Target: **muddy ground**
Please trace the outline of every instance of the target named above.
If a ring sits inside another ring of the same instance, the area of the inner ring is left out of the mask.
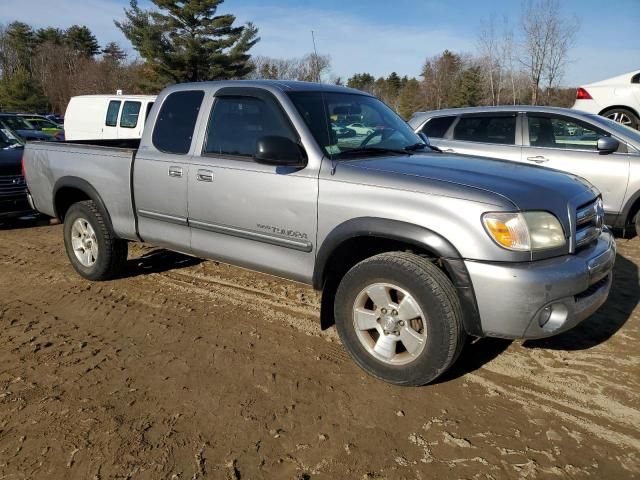
[[[606,305],[593,317],[574,330],[553,339],[524,343],[482,339],[468,347],[454,369],[437,384],[421,388],[395,388],[368,377],[347,358],[333,329],[321,333],[318,324],[318,297],[310,288],[214,262],[195,259],[139,245],[130,250],[127,277],[104,283],[87,282],[74,273],[63,252],[61,226],[23,224],[0,228],[0,479],[300,479],[579,478],[618,479],[640,477],[640,320],[638,316],[640,239],[620,240],[612,295]]]

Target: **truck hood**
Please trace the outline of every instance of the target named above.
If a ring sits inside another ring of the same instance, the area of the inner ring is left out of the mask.
[[[578,206],[591,200],[599,194],[598,190],[582,178],[547,168],[522,164],[516,162],[468,156],[434,153],[409,156],[395,156],[371,158],[361,160],[347,161],[344,164],[347,169],[383,173],[384,177],[383,186],[393,186],[394,182],[410,180],[419,181],[418,190],[429,193],[461,197],[505,205],[507,201],[517,210],[545,210],[553,212],[560,218],[567,217],[568,205]]]

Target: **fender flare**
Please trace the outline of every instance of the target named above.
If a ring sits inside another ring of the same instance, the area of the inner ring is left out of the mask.
[[[79,190],[88,196],[91,200],[95,202],[100,212],[106,219],[110,228],[112,225],[111,219],[108,211],[100,195],[94,187],[87,180],[73,176],[66,176],[58,179],[55,184],[53,190],[53,204],[55,216],[59,219],[61,219],[55,200],[59,191],[64,188],[71,188]]]
[[[632,211],[631,210],[636,202],[640,199],[640,190],[629,197],[623,207],[621,213],[618,217],[615,227],[618,228],[625,228],[627,225],[627,218],[631,215]]]
[[[468,334],[476,336],[484,336],[472,283],[463,259],[453,244],[441,235],[426,228],[405,222],[375,217],[362,217],[349,220],[335,227],[326,237],[317,253],[312,281],[315,289],[322,290],[324,285],[331,255],[345,242],[356,237],[376,237],[399,241],[427,249],[436,255],[450,277],[458,293],[462,307],[464,328]]]

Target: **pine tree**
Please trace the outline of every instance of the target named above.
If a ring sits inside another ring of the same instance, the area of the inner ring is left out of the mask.
[[[31,70],[32,60],[37,44],[36,34],[30,26],[21,22],[13,22],[7,26],[3,36],[3,44],[0,50],[0,110],[34,112],[46,109],[47,101],[38,82],[34,78]]]
[[[61,29],[52,27],[47,27],[38,29],[35,33],[36,38],[38,43],[52,43],[58,45],[62,45],[65,41],[65,33]]]
[[[234,26],[236,18],[232,14],[216,15],[217,9],[224,0],[151,0],[159,10],[150,11],[141,9],[136,0],[131,0],[129,9],[125,9],[126,20],[115,24],[131,42],[136,50],[165,82],[178,82],[241,78],[252,72],[249,51],[259,40],[256,27],[250,23],[243,26]]]
[[[459,80],[449,99],[450,107],[467,107],[479,105],[482,99],[482,73],[479,66],[472,66],[463,70]]]
[[[110,42],[103,48],[101,52],[104,60],[110,62],[118,64],[122,62],[126,59],[127,55],[121,47],[115,42]]]
[[[72,25],[65,32],[65,43],[71,48],[82,55],[88,57],[92,57],[96,55],[100,52],[100,48],[96,38],[87,26]]]
[[[3,79],[0,83],[0,110],[35,113],[41,112],[47,109],[47,100],[39,84],[33,77],[30,71],[26,67],[21,67]]]
[[[367,73],[361,73],[359,74],[355,74],[347,80],[347,85],[348,87],[372,93],[374,86],[375,82],[375,78],[371,74]]]
[[[408,119],[417,111],[419,110],[421,105],[420,98],[421,93],[420,88],[420,84],[416,78],[407,79],[399,95],[398,102],[398,112],[403,118]]]

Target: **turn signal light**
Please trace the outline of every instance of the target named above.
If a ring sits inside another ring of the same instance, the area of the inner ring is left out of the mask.
[[[576,98],[576,99],[583,100],[588,100],[592,99],[591,95],[583,88],[581,87],[577,89]]]
[[[485,217],[485,224],[493,237],[501,246],[508,248],[512,248],[517,243],[513,233],[513,229],[508,226],[507,227],[508,219],[496,218],[494,217]]]

